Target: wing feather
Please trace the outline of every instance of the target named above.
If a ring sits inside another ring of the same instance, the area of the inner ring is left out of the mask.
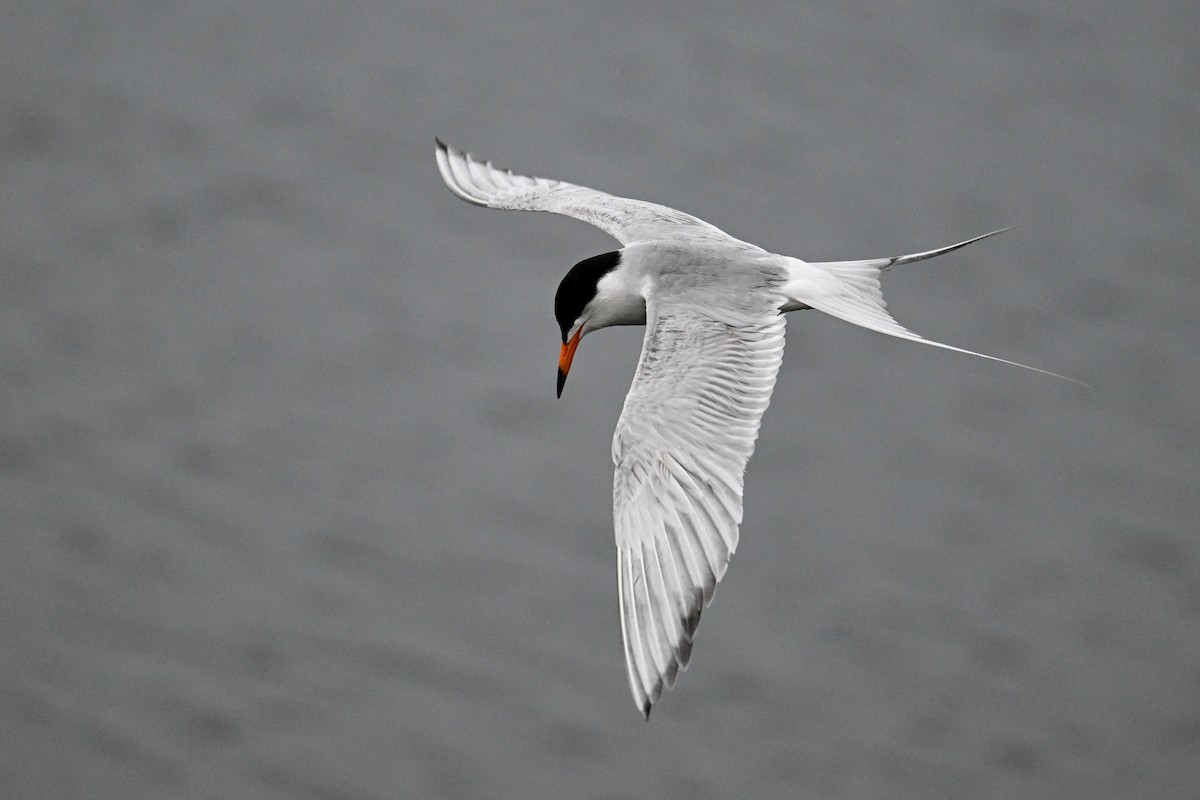
[[[465,201],[490,208],[550,212],[578,219],[598,227],[624,244],[668,238],[680,240],[726,242],[737,241],[714,226],[686,213],[654,203],[615,196],[598,190],[565,182],[518,174],[436,140],[436,159],[443,179],[452,192]]]
[[[782,357],[784,327],[779,293],[765,286],[738,296],[735,309],[721,308],[720,319],[683,295],[651,295],[647,303],[647,327],[642,356],[614,437],[614,515],[623,641],[630,686],[635,702],[645,715],[687,665],[700,616],[738,545],[743,477]]]
[[[650,705],[647,699],[649,688],[644,677],[649,672],[646,668],[642,634],[638,622],[638,615],[636,609],[638,600],[634,588],[634,576],[631,557],[633,553],[621,550],[618,554],[618,597],[621,614],[623,640],[633,642],[634,646],[625,648],[626,662],[631,687],[635,700],[647,715]]]

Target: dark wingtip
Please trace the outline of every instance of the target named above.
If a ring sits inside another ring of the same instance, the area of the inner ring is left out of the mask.
[[[652,708],[652,704],[648,698],[641,709],[644,716],[645,720],[648,721],[650,717],[650,713]]]

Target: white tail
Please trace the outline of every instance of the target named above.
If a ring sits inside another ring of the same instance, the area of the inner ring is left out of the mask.
[[[857,325],[889,335],[1022,368],[1091,388],[1086,384],[1066,376],[1028,365],[927,339],[901,325],[887,312],[879,281],[882,271],[893,266],[922,260],[945,254],[1010,229],[1004,228],[949,246],[913,254],[884,258],[850,261],[808,263],[795,259],[788,259],[789,281],[782,287],[789,300],[783,310],[810,307]]]

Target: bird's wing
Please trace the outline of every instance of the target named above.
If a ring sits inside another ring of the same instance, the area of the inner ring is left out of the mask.
[[[641,357],[614,436],[614,512],[620,616],[627,671],[633,696],[644,715],[687,665],[697,624],[737,545],[742,514],[743,475],[782,360],[785,325],[777,292],[763,287],[723,297],[721,304],[685,291],[651,293],[647,303],[647,326]]]
[[[649,202],[619,197],[597,190],[565,182],[515,174],[436,140],[436,158],[441,175],[452,192],[468,202],[490,208],[549,212],[568,216],[594,225],[624,244],[668,238],[728,242],[734,238],[708,223],[678,210]]]

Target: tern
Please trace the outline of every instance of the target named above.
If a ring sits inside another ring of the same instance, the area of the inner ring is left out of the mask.
[[[569,270],[557,288],[554,311],[563,337],[556,380],[559,397],[582,337],[615,325],[646,325],[642,352],[613,437],[612,456],[615,467],[613,500],[619,611],[626,670],[634,702],[645,716],[688,664],[701,611],[709,604],[739,542],[744,473],[783,358],[785,312],[812,308],[874,331],[1077,381],[1044,370],[926,339],[897,323],[884,307],[879,275],[889,268],[946,254],[1009,229],[996,230],[949,246],[902,256],[834,262],[810,262],[765,251],[682,211],[565,182],[514,173],[436,140],[436,161],[443,180],[455,195],[473,204],[498,209],[552,212],[588,222],[615,238],[622,248],[583,260]]]

